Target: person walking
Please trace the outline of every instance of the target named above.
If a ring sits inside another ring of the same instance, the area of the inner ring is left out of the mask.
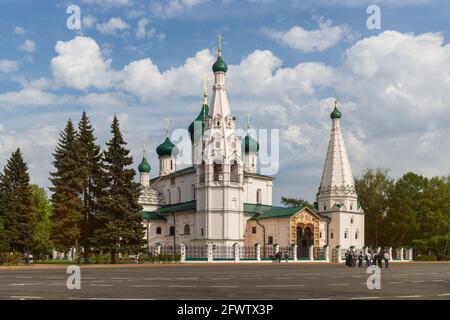
[[[384,254],[385,268],[388,268],[388,263],[390,259],[390,256],[388,252],[385,252]]]
[[[383,256],[381,251],[377,254],[378,266],[380,269],[383,268],[382,261],[382,256]]]
[[[285,252],[285,259],[286,263],[288,263],[289,253],[287,249]]]
[[[371,264],[371,255],[370,251],[367,251],[365,258],[366,260],[366,265],[368,268]]]
[[[358,267],[361,268],[363,263],[363,254],[361,251],[358,255]]]

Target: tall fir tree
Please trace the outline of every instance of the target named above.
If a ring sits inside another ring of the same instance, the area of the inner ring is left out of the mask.
[[[107,144],[107,148],[103,155],[103,163],[105,174],[103,181],[104,192],[99,199],[99,210],[96,216],[99,222],[99,228],[94,232],[94,236],[97,247],[109,252],[111,255],[111,262],[115,264],[118,253],[138,253],[143,243],[144,229],[140,212],[143,208],[138,204],[138,200],[141,190],[139,183],[134,182],[135,170],[129,167],[133,164],[133,159],[129,155],[130,151],[125,148],[126,144],[121,133],[118,119],[114,117],[111,127],[112,138]]]
[[[29,254],[32,244],[36,220],[36,215],[32,200],[30,185],[30,178],[28,172],[28,167],[24,160],[20,149],[17,149],[12,155],[5,165],[3,173],[1,177],[1,190],[2,212],[4,243],[8,251],[15,251]]]
[[[100,182],[103,174],[102,165],[102,156],[100,146],[95,143],[96,139],[94,135],[94,132],[87,115],[84,111],[78,126],[78,132],[76,140],[78,160],[78,166],[81,182],[81,190],[80,197],[82,204],[83,221],[81,225],[81,244],[84,249],[84,258],[85,262],[89,262],[89,256],[92,245],[91,238],[96,226],[94,217],[95,213],[98,209],[97,200],[101,191]]]
[[[35,260],[38,259],[42,260],[50,254],[53,248],[53,246],[50,240],[51,227],[50,223],[50,219],[52,208],[48,198],[45,190],[37,185],[33,183],[30,187],[32,196],[32,200],[36,213],[36,226],[34,231],[32,247],[31,251],[32,251]]]
[[[51,238],[54,244],[57,249],[65,252],[74,247],[78,249],[81,235],[81,225],[83,220],[82,211],[82,205],[79,196],[82,184],[78,168],[77,150],[76,143],[76,132],[72,123],[69,119],[65,128],[60,134],[59,142],[53,154],[54,158],[53,164],[56,170],[50,174],[52,185],[50,189],[53,193],[51,197],[53,208],[53,213],[51,217]]]

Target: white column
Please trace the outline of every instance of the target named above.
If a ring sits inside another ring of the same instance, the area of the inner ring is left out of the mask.
[[[335,249],[337,252],[337,263],[341,263],[343,262],[342,260],[340,247],[338,245]]]
[[[296,261],[297,261],[297,250],[298,246],[295,244],[293,247],[293,260]]]
[[[213,260],[213,246],[210,242],[208,245],[207,243],[207,254],[208,262],[212,262]]]
[[[158,256],[159,254],[160,256],[161,250],[161,244],[160,246],[159,244],[155,246],[155,250],[154,254]]]
[[[409,261],[413,261],[413,249],[411,248],[409,248],[408,252],[409,250]]]
[[[312,262],[314,259],[314,254],[313,256],[314,247],[312,244],[309,248],[309,258]]]
[[[326,247],[325,245],[325,256],[326,262],[330,262],[330,252],[328,244]]]
[[[234,246],[234,258],[235,262],[239,262],[240,258],[240,245],[237,243],[235,243]]]
[[[403,257],[404,253],[404,249],[403,246],[400,250],[400,260],[403,261],[404,261],[404,255]]]
[[[186,247],[182,242],[180,245],[180,253],[181,257],[180,260],[181,262],[185,262],[186,260]]]
[[[258,242],[255,246],[256,254],[256,259],[257,261],[261,261],[261,247],[259,243]]]
[[[389,260],[392,260],[392,249],[393,251],[392,247],[389,247],[389,253],[388,251],[389,256]]]
[[[275,247],[275,253],[278,253],[280,251],[280,247],[279,244],[276,244]]]

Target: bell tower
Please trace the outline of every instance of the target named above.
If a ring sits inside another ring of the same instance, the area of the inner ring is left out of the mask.
[[[231,245],[237,242],[242,244],[244,239],[243,184],[243,167],[241,158],[239,138],[236,133],[235,120],[231,113],[226,91],[225,78],[228,67],[222,58],[221,37],[218,36],[218,53],[217,60],[213,66],[214,78],[213,93],[205,123],[205,131],[202,137],[203,142],[202,153],[202,163],[197,164],[197,182],[196,186],[197,194],[197,222],[199,238],[217,244]]]

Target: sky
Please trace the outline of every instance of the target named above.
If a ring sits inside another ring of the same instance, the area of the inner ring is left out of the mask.
[[[165,136],[164,119],[172,119],[171,129],[186,128],[199,112],[202,99],[202,74],[207,73],[209,79],[213,79],[211,68],[216,56],[216,35],[223,35],[223,57],[229,67],[226,79],[230,106],[239,127],[244,128],[249,113],[253,129],[279,129],[280,162],[274,185],[274,204],[279,203],[281,196],[301,197],[313,202],[319,185],[331,127],[330,113],[334,105],[335,92],[339,91],[339,107],[343,115],[341,125],[354,176],[359,176],[367,168],[387,168],[394,179],[409,171],[428,176],[450,175],[450,123],[450,21],[450,2],[443,0],[247,0],[92,0],[62,1],[0,0],[0,164],[1,168],[15,149],[20,147],[29,166],[32,182],[49,187],[49,174],[52,170],[52,154],[60,133],[69,118],[77,123],[83,110],[87,111],[101,146],[109,139],[109,124],[116,114],[137,166],[141,159],[145,141],[153,176],[157,176],[158,162],[155,149]],[[80,29],[68,28],[68,8],[71,4],[80,7]],[[380,28],[368,28],[367,21],[374,11],[367,12],[370,4],[380,8]]]

